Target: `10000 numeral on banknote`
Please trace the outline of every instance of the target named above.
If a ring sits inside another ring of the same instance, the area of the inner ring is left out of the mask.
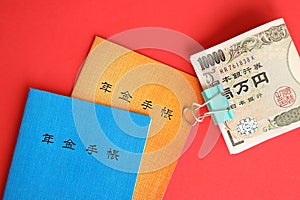
[[[238,153],[269,139],[294,129],[300,127],[300,63],[299,56],[283,19],[278,19],[236,37],[209,49],[196,54],[191,57],[191,60],[201,84],[204,90],[221,83],[224,88],[224,94],[227,98],[235,114],[235,118],[220,125],[221,132],[229,149],[230,153]]]

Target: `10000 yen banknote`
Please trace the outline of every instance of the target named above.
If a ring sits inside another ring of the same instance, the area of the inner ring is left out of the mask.
[[[300,127],[300,63],[299,56],[283,19],[278,19],[254,29],[225,42],[206,50],[191,56],[191,60],[201,84],[204,89],[220,84],[224,87],[224,95],[229,99],[230,106],[234,110],[235,118],[219,126],[231,154],[238,153],[269,139],[294,129]]]

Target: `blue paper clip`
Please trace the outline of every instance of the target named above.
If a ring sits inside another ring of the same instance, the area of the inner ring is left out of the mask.
[[[183,109],[183,117],[186,122],[192,126],[196,125],[198,122],[202,122],[206,116],[212,116],[215,125],[217,125],[226,121],[234,118],[234,114],[232,110],[231,108],[230,110],[228,99],[222,95],[224,92],[224,90],[221,84],[218,85],[207,89],[202,92],[202,95],[204,99],[205,103],[203,104],[193,103],[191,108],[187,107]],[[185,114],[186,110],[190,110],[195,121],[194,122],[190,122],[186,119]],[[203,115],[197,116],[196,112],[201,108],[205,106],[209,107],[208,108],[209,112],[204,113]]]

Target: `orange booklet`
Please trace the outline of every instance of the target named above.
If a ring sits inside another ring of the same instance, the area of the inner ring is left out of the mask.
[[[78,77],[72,93],[72,97],[127,110],[134,112],[150,115],[152,120],[135,188],[133,199],[162,199],[176,165],[177,161],[181,154],[187,138],[192,128],[182,119],[182,111],[184,107],[190,107],[192,103],[197,102],[202,103],[202,98],[200,94],[201,89],[197,78],[128,49],[96,36],[89,54]]]

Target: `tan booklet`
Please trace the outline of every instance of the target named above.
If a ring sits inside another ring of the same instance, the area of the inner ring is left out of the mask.
[[[155,200],[162,198],[176,165],[177,160],[181,154],[187,138],[193,128],[183,121],[182,114],[182,108],[189,107],[193,103],[202,101],[199,82],[197,78],[123,47],[96,36],[90,52],[80,73],[72,93],[72,97],[127,110],[139,113],[150,115],[152,119],[144,153],[142,159],[134,193],[133,199],[140,200],[140,199]]]

